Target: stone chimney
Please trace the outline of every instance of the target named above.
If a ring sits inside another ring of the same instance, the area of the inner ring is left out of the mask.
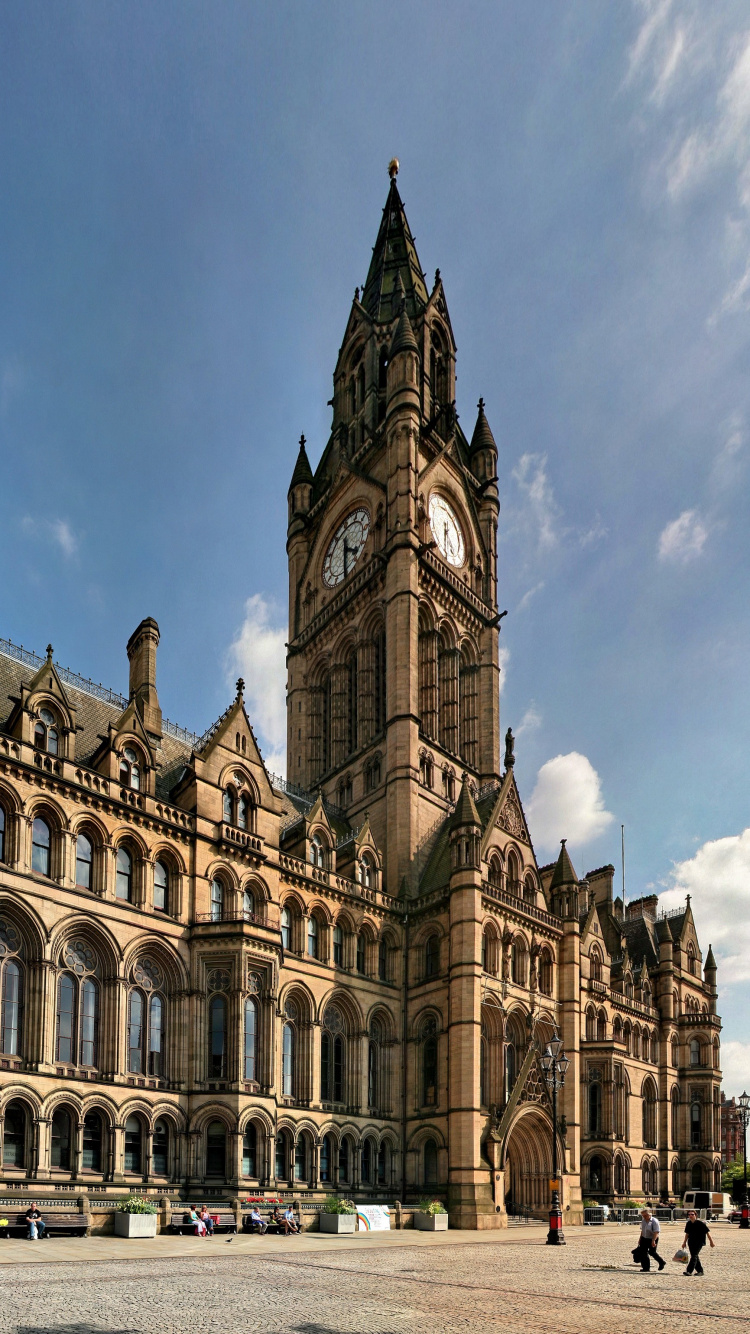
[[[141,622],[128,641],[127,650],[130,665],[129,678],[129,698],[134,699],[147,733],[159,741],[162,735],[162,717],[156,685],[156,658],[160,635],[158,624],[153,618],[147,617]]]

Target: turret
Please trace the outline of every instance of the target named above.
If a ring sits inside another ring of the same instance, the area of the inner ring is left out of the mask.
[[[489,481],[497,477],[497,461],[498,453],[496,444],[485,413],[484,400],[480,397],[478,405],[478,413],[470,447],[470,460],[473,473],[481,481]]]
[[[471,792],[466,774],[464,774],[458,801],[450,823],[451,871],[458,871],[468,868],[478,868],[480,863],[480,840],[481,824]]]
[[[309,511],[311,503],[313,480],[313,475],[305,446],[305,437],[303,434],[300,438],[300,448],[288,491],[289,507],[289,523],[290,527],[295,516],[305,514]]]
[[[704,966],[704,976],[705,986],[709,994],[709,1011],[712,1015],[716,1014],[717,986],[717,967],[713,953],[711,943],[709,945]]]
[[[550,883],[549,890],[552,900],[552,911],[562,918],[577,918],[579,909],[578,904],[579,883],[566,848],[566,839],[561,839],[561,848]]]

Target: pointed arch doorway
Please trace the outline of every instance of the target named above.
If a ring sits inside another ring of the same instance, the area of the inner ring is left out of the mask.
[[[531,1107],[522,1111],[509,1131],[505,1151],[505,1203],[508,1214],[527,1213],[546,1219],[550,1202],[550,1179],[552,1175],[552,1129],[549,1117],[537,1107]]]

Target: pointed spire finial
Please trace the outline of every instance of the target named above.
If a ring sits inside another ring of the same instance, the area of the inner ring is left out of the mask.
[[[239,677],[236,682],[237,698],[240,699],[243,695],[245,684],[243,677]]]
[[[360,297],[360,290],[359,286],[355,286],[354,300],[359,303]]]
[[[390,161],[388,167],[389,178],[393,181],[398,174],[400,165],[399,160],[394,156]]]
[[[478,402],[478,412],[484,412],[484,400],[481,396]]]
[[[439,266],[435,271],[434,284],[435,288],[441,280],[441,272]]]
[[[304,447],[306,443],[306,439],[304,435],[305,434],[301,434],[299,443],[300,447]]]
[[[48,663],[52,661],[53,651],[53,646],[49,643],[46,650]]]

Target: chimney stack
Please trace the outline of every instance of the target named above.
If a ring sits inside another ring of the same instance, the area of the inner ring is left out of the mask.
[[[153,618],[147,617],[141,622],[128,641],[127,650],[130,665],[129,678],[129,696],[131,700],[135,699],[137,708],[147,733],[159,742],[162,736],[162,717],[156,685],[156,657],[160,636],[158,624]]]

